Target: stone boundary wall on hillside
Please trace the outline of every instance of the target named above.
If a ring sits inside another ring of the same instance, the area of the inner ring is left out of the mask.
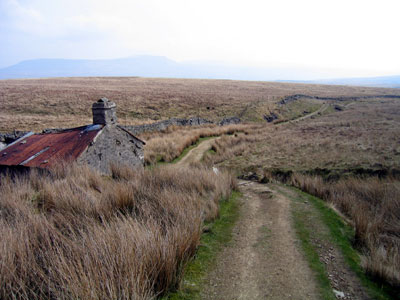
[[[285,97],[278,102],[278,104],[282,105],[287,104],[294,101],[302,99],[302,98],[319,100],[326,101],[355,101],[365,99],[381,98],[390,99],[400,99],[400,95],[378,95],[356,96],[349,96],[331,97],[327,97],[313,96],[301,94],[293,94],[295,95],[290,95]]]
[[[194,118],[184,119],[174,118],[157,122],[155,123],[139,125],[119,125],[132,133],[137,135],[146,132],[151,132],[160,131],[164,130],[173,125],[178,126],[192,126],[210,124],[214,123],[210,121],[202,118],[196,117],[192,117]]]
[[[195,126],[211,124],[215,124],[215,123],[206,119],[198,117],[192,117],[194,118],[184,119],[174,118],[154,123],[149,124],[137,125],[131,125],[121,126],[128,130],[134,134],[138,135],[145,132],[152,132],[161,131],[166,129],[170,126]],[[220,126],[224,126],[232,124],[238,124],[242,121],[237,117],[225,118],[217,124]]]

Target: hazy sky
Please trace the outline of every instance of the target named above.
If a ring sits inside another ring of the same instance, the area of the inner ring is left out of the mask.
[[[400,74],[400,51],[399,24],[400,0],[394,0],[258,0],[140,0],[0,0],[0,68],[26,59],[43,58],[116,58],[144,54],[165,56],[178,61],[196,60],[219,61],[243,65],[266,67],[287,66],[316,68],[328,70],[332,76],[366,76]]]

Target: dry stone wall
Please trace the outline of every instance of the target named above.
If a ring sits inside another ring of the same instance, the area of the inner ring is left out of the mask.
[[[337,102],[346,101],[355,101],[365,99],[381,98],[390,99],[400,99],[400,95],[380,95],[358,96],[349,96],[331,97],[327,97],[313,96],[301,94],[296,94],[288,96],[287,96],[282,99],[278,102],[278,104],[283,105],[295,101],[302,99],[312,99],[326,101],[339,101]]]
[[[150,132],[161,131],[166,129],[170,126],[192,126],[209,124],[213,124],[214,123],[210,121],[202,118],[196,117],[192,117],[194,118],[184,119],[174,118],[154,123],[148,124],[139,125],[125,126],[121,126],[133,133],[137,135],[146,132]]]

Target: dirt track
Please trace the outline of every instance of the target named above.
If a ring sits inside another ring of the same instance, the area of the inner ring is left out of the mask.
[[[290,212],[290,200],[282,195],[271,190],[265,185],[253,182],[240,181],[240,185],[243,193],[240,211],[240,218],[233,232],[233,241],[219,256],[215,268],[208,277],[206,287],[202,294],[202,299],[319,299],[313,276],[306,262],[298,249],[298,243],[291,225]]]
[[[290,200],[282,195],[271,190],[265,185],[249,181],[241,181],[239,185],[243,195],[241,199],[240,217],[233,231],[233,242],[221,252],[217,260],[217,264],[207,279],[207,284],[201,295],[202,299],[318,299],[318,295],[312,274],[298,247],[294,232],[291,225],[290,212]],[[201,142],[196,148],[191,150],[177,164],[182,165],[200,161],[206,151],[210,149],[214,138]]]
[[[240,181],[239,186],[243,195],[240,201],[240,216],[233,230],[233,241],[217,256],[217,263],[207,277],[205,286],[201,294],[202,299],[304,299],[320,299],[321,295],[315,282],[315,277],[300,250],[300,245],[292,225],[291,212],[293,208],[291,200],[286,195],[293,195],[293,191],[282,185],[272,185],[273,191],[268,185],[250,181]],[[344,299],[370,299],[353,272],[349,270],[340,252],[331,245],[324,247],[320,243],[319,248],[319,254],[322,258],[330,256],[330,262],[325,260],[332,287],[346,292]],[[201,143],[187,154],[178,164],[187,164],[200,161],[206,151],[210,149],[214,139],[209,139]],[[326,230],[325,225],[316,220],[317,231]]]

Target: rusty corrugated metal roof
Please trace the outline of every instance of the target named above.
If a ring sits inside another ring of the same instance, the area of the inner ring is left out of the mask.
[[[15,143],[8,146],[0,152],[0,165],[21,165],[29,167],[35,167],[46,168],[62,161],[76,160],[102,129],[103,125],[89,125],[81,127],[69,129],[60,132],[41,134],[35,134],[22,138]]]

